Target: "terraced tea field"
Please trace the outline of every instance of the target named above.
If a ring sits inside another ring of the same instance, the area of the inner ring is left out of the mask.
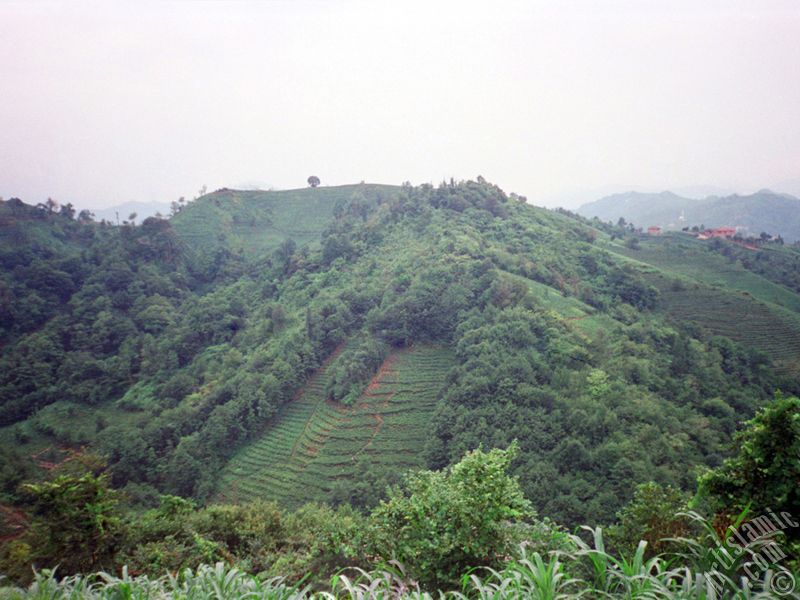
[[[742,292],[733,293],[722,289],[707,287],[684,290],[661,289],[662,305],[673,318],[694,322],[715,334],[724,336],[746,344],[768,355],[778,369],[788,375],[800,376],[800,318],[794,313],[777,306],[761,302]]]
[[[769,281],[760,275],[747,270],[740,263],[729,261],[719,254],[708,251],[708,242],[700,241],[684,235],[673,234],[660,237],[654,237],[643,239],[640,250],[632,250],[623,246],[609,246],[610,250],[631,259],[651,265],[659,269],[679,276],[693,279],[709,285],[746,292],[763,301],[800,313],[800,296],[783,286]]]
[[[608,246],[609,250],[630,259],[660,292],[660,306],[676,322],[691,322],[714,334],[724,336],[759,350],[771,358],[775,367],[785,375],[800,378],[800,299],[789,290],[708,251],[705,243],[685,236],[668,235],[660,238],[645,238],[640,250]]]
[[[259,439],[245,447],[234,456],[222,474],[219,489],[220,501],[241,502],[258,499],[275,500],[286,506],[295,506],[329,493],[337,479],[354,477],[357,462],[372,463],[400,471],[422,466],[421,452],[426,440],[428,423],[447,372],[454,365],[454,356],[449,350],[430,345],[392,351],[357,403],[349,407],[325,401],[324,392],[329,376],[325,366],[313,375],[299,397],[284,408],[273,426]]]
[[[191,210],[181,211],[170,222],[189,251],[213,255],[216,248],[227,247],[243,251],[246,257],[257,258],[271,251],[289,237],[300,245],[318,241],[321,233],[331,221],[336,204],[350,199],[356,193],[368,198],[386,197],[395,192],[397,188],[384,185],[365,184],[330,187],[323,189],[303,188],[294,190],[274,191],[218,191],[203,197],[192,203]]]

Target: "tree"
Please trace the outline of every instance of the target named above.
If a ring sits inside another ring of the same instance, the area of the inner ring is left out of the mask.
[[[628,239],[626,243],[626,247],[633,250],[638,250],[642,247],[641,246],[637,237],[632,237]]]
[[[659,554],[670,548],[669,539],[686,537],[689,532],[689,524],[686,518],[679,515],[687,510],[687,500],[682,492],[670,486],[662,486],[653,482],[637,486],[632,501],[617,514],[618,523],[609,529],[609,539],[621,553],[634,552],[640,540],[648,541],[647,550],[648,556]]]
[[[32,550],[32,557],[37,566],[58,567],[61,574],[90,571],[110,565],[121,530],[121,525],[117,493],[109,487],[109,482],[105,475],[98,476],[88,473],[81,476],[61,475],[52,481],[23,485],[23,491],[30,496],[32,517],[30,529],[25,537]]]
[[[378,554],[386,558],[395,557],[408,568],[410,575],[428,587],[442,589],[454,583],[473,565],[498,566],[502,556],[510,551],[514,540],[512,523],[524,521],[534,516],[531,504],[524,498],[517,479],[508,475],[506,471],[517,453],[516,443],[507,449],[484,452],[479,449],[467,453],[460,462],[442,471],[424,471],[407,475],[403,486],[392,489],[388,500],[380,504],[371,515],[376,534]]]
[[[286,238],[275,251],[275,259],[284,274],[288,272],[291,260],[297,248],[296,242],[290,238]]]
[[[320,185],[320,180],[317,176],[313,175],[307,179],[307,181],[310,187],[315,188]]]
[[[70,219],[74,218],[75,213],[76,211],[71,203],[68,203],[61,206],[60,209],[59,214],[66,217]]]
[[[793,397],[785,398],[776,393],[776,399],[745,424],[746,428],[734,436],[738,452],[736,456],[727,460],[719,467],[698,478],[699,497],[710,500],[712,509],[723,515],[736,515],[750,503],[750,515],[757,516],[765,514],[769,511],[779,514],[788,513],[796,517],[800,512],[800,459],[800,399]],[[788,533],[798,536],[794,527]]]
[[[82,223],[89,223],[93,221],[95,216],[89,209],[84,209],[79,212],[78,217],[78,221]]]

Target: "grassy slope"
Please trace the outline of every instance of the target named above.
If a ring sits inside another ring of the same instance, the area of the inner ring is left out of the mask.
[[[242,501],[260,498],[280,501],[287,505],[297,505],[330,492],[337,479],[355,477],[357,460],[399,471],[424,466],[421,454],[427,435],[427,426],[448,369],[455,359],[447,349],[431,346],[416,346],[408,349],[397,349],[392,352],[357,403],[349,407],[325,401],[324,391],[328,378],[326,365],[313,375],[296,400],[287,405],[271,427],[257,440],[241,449],[229,463],[222,475],[221,500]]]
[[[171,220],[173,226],[190,249],[195,252],[210,253],[223,246],[235,251],[239,249],[249,256],[271,251],[289,237],[300,246],[318,240],[321,233],[330,222],[337,202],[349,200],[357,192],[369,198],[392,194],[398,189],[394,186],[371,184],[358,184],[332,187],[309,188],[281,191],[222,191],[209,194],[195,201]]]
[[[554,313],[572,329],[591,339],[599,332],[602,331],[607,333],[613,330],[617,325],[613,319],[575,297],[565,295],[559,290],[543,283],[522,277],[505,271],[506,276],[524,282],[527,286],[532,297],[544,308]]]
[[[711,285],[747,292],[760,300],[800,313],[800,297],[787,288],[769,281],[759,275],[745,269],[738,263],[729,261],[718,253],[708,251],[708,243],[688,236],[675,234],[645,239],[640,250],[636,251],[624,248],[618,250],[626,255],[666,271]]]
[[[692,322],[718,335],[722,335],[751,346],[769,355],[777,366],[788,375],[800,375],[800,297],[789,290],[745,269],[738,264],[730,262],[718,254],[709,252],[704,242],[678,234],[642,240],[641,250],[633,250],[617,245],[608,245],[609,249],[632,260],[648,273],[650,281],[660,290],[663,308],[676,320]]]

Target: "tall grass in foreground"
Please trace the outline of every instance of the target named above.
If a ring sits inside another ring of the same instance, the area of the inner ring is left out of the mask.
[[[606,551],[602,530],[586,528],[591,534],[591,544],[573,535],[574,550],[567,552],[554,551],[544,555],[521,547],[519,556],[500,570],[476,567],[462,577],[460,590],[427,592],[409,577],[401,565],[393,561],[382,569],[370,572],[359,569],[349,569],[334,575],[329,591],[313,591],[310,585],[291,585],[281,578],[262,579],[225,564],[202,565],[195,570],[187,569],[178,576],[168,575],[155,579],[145,576],[131,577],[125,568],[120,578],[103,572],[87,576],[77,575],[60,579],[54,571],[40,571],[27,589],[0,587],[0,600],[231,600],[248,599],[279,600],[366,600],[370,599],[425,600],[448,598],[463,600],[502,600],[506,599],[565,600],[572,598],[646,600],[757,600],[769,598],[800,598],[793,585],[800,582],[800,574],[768,569],[759,581],[736,580],[737,572],[717,574],[713,580],[704,575],[709,567],[709,554],[692,543],[677,567],[663,556],[645,559],[646,542],[641,542],[630,557],[616,557]],[[718,535],[710,530],[706,535]]]
[[[462,590],[430,593],[422,590],[413,582],[406,581],[401,572],[392,569],[373,572],[357,571],[353,574],[342,573],[333,578],[331,592],[314,592],[307,586],[289,585],[279,578],[263,580],[218,562],[215,566],[202,565],[196,571],[188,570],[179,577],[166,576],[161,578],[131,577],[125,572],[120,578],[102,572],[92,576],[71,576],[59,580],[51,570],[37,573],[34,582],[26,589],[0,588],[0,600],[228,600],[251,599],[276,600],[329,600],[340,599],[363,600],[373,599],[432,600],[439,598],[493,600],[511,599],[562,600],[573,598],[665,599],[672,600],[754,600],[770,598],[799,598],[796,593],[779,595],[771,591],[769,574],[750,589],[744,585],[719,594],[702,575],[696,575],[688,568],[665,569],[659,559],[620,566],[608,557],[608,570],[598,574],[605,582],[602,588],[582,579],[568,577],[564,564],[555,554],[546,558],[535,553],[518,560],[501,571],[489,570],[482,576],[475,572],[464,577]]]
[[[120,578],[103,572],[87,576],[77,575],[58,579],[55,572],[47,570],[37,573],[33,582],[27,589],[0,588],[0,600],[166,600],[253,599],[276,600],[299,600],[314,597],[307,588],[285,584],[281,578],[262,580],[233,567],[218,563],[214,566],[202,565],[195,571],[188,569],[178,577],[168,575],[154,580],[145,576],[131,577],[125,568]]]

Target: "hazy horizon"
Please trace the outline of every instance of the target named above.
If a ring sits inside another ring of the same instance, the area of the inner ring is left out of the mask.
[[[363,2],[116,2],[0,2],[0,72],[4,85],[0,111],[0,195],[37,203],[48,197],[80,206],[106,207],[130,201],[165,202],[195,195],[201,186],[300,188],[312,173],[328,186],[362,181],[399,184],[483,177],[538,204],[575,206],[603,189],[656,191],[704,186],[744,193],[766,187],[794,194],[800,187],[800,6],[797,2],[676,2],[667,7],[645,2],[572,2],[557,9],[545,3],[503,3],[491,6],[457,3],[377,5]]]

